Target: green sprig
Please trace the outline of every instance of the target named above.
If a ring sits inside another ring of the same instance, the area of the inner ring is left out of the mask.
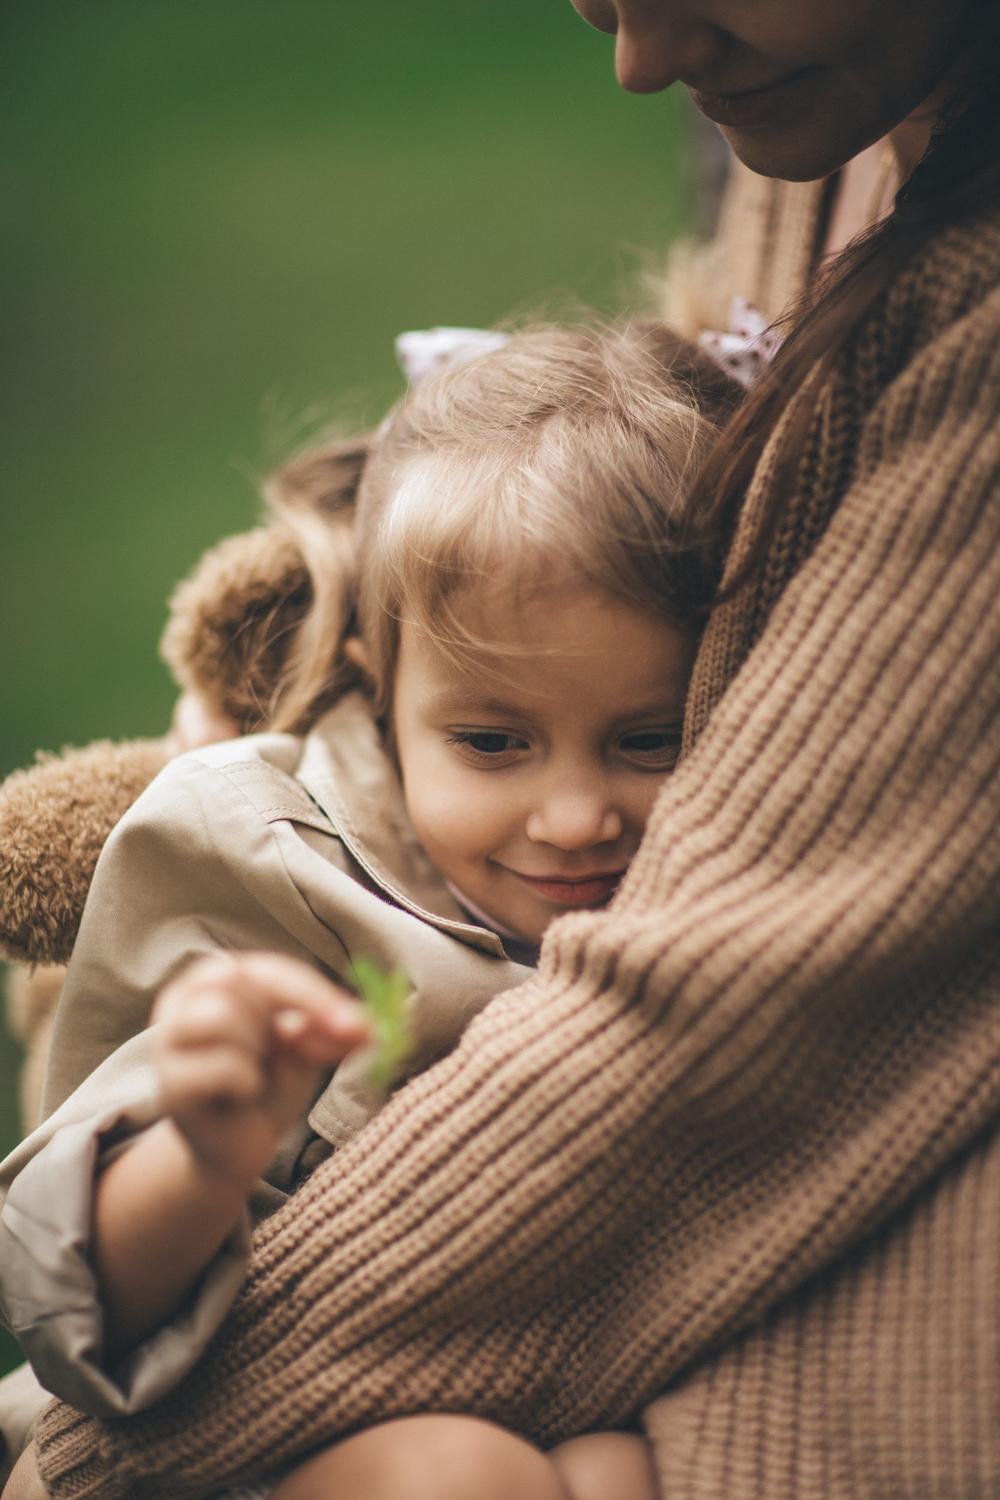
[[[406,1009],[406,1002],[412,988],[410,978],[403,969],[383,970],[373,959],[361,958],[352,963],[351,974],[359,995],[362,1009],[371,1027],[374,1045],[374,1054],[369,1075],[372,1083],[381,1088],[387,1088],[392,1082],[400,1066],[412,1049],[413,1041]]]

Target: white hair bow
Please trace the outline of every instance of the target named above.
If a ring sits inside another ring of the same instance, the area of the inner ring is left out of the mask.
[[[399,334],[395,341],[396,357],[403,372],[412,385],[428,377],[503,347],[509,340],[510,335],[494,331],[460,327],[436,327],[425,330],[410,331]]]
[[[730,326],[727,331],[713,330],[703,331],[699,337],[699,344],[720,366],[747,390],[752,386],[780,348],[783,336],[759,309],[742,297],[732,297],[730,305]]]

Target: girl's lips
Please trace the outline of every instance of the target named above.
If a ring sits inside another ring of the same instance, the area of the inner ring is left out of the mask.
[[[593,874],[580,877],[534,877],[515,870],[510,871],[518,878],[546,900],[565,907],[585,907],[597,904],[609,898],[617,887],[625,873],[624,868],[613,872]]]
[[[730,94],[717,94],[690,88],[691,98],[700,111],[717,124],[739,128],[781,124],[789,110],[795,116],[802,105],[797,91],[800,84],[808,78],[811,69],[803,69],[762,87]]]

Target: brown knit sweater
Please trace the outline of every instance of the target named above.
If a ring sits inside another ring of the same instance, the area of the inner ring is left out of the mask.
[[[247,1287],[206,1358],[174,1394],[143,1416],[107,1424],[53,1405],[38,1431],[41,1470],[55,1498],[197,1495],[269,1472],[361,1425],[403,1413],[453,1410],[489,1416],[543,1442],[644,1417],[668,1500],[994,1499],[1000,1492],[1000,344],[1000,214],[942,235],[900,278],[820,389],[796,498],[754,597],[718,610],[704,642],[691,701],[692,750],[665,790],[626,883],[610,911],[569,916],[550,931],[537,980],[491,1004],[450,1057],[416,1080],[258,1232]],[[751,489],[734,552],[748,544],[771,477],[778,433]]]

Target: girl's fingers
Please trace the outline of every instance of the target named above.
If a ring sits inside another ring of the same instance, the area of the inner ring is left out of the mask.
[[[160,1039],[163,1045],[182,1049],[203,1047],[216,1043],[230,1043],[261,1055],[267,1048],[270,1018],[254,1005],[248,1005],[241,996],[216,987],[192,990],[171,1007],[165,1008],[158,1017]]]
[[[317,1026],[305,1012],[289,1009],[275,1012],[273,1027],[274,1034],[283,1051],[310,1065],[319,1066],[339,1061],[370,1035],[366,1028],[356,1040],[353,1034],[347,1036],[341,1029],[334,1032]]]
[[[278,954],[248,953],[232,960],[243,992],[267,1017],[273,1036],[318,1064],[338,1060],[370,1037],[369,1027],[354,996],[302,961]],[[276,1019],[291,1014],[301,1016],[302,1020]]]
[[[241,974],[255,986],[269,1008],[298,1010],[307,1015],[316,1027],[333,1036],[350,1037],[353,1044],[367,1037],[368,1029],[355,996],[304,962],[281,954],[263,953],[246,953],[233,960]]]
[[[266,1088],[265,1075],[258,1059],[244,1051],[221,1046],[186,1053],[163,1064],[160,1075],[161,1100],[166,1111],[189,1108],[194,1105],[222,1102],[249,1104],[259,1099]]]
[[[152,1013],[166,1047],[197,1049],[215,1043],[230,1042],[262,1055],[274,1039],[304,1059],[317,1064],[335,1061],[369,1038],[369,1028],[354,997],[305,963],[280,954],[249,953],[212,957],[195,962],[163,990]]]
[[[275,1012],[273,1021],[275,1033],[285,1042],[295,1042],[308,1032],[309,1026],[309,1018],[303,1011],[292,1009],[283,1009]]]

